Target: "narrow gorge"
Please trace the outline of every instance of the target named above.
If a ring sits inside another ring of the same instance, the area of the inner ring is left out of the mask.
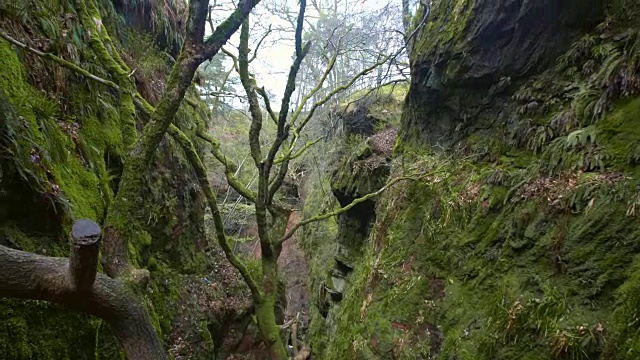
[[[0,0],[0,359],[312,359],[323,360],[372,359],[533,359],[577,360],[640,359],[640,57],[640,3],[636,0],[447,0],[368,2],[271,1],[143,0]]]

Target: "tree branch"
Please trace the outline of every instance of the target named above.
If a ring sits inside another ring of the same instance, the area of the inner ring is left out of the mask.
[[[50,301],[81,312],[96,316],[108,322],[129,359],[152,360],[167,359],[159,338],[143,305],[123,284],[100,273],[95,274],[95,281],[89,284],[90,276],[81,281],[82,286],[78,288],[69,272],[81,268],[91,269],[95,264],[81,264],[87,258],[72,248],[72,254],[76,253],[76,258],[70,262],[68,259],[47,257],[0,246],[0,297]]]
[[[373,198],[378,196],[397,183],[401,181],[417,181],[422,178],[436,172],[436,170],[427,174],[422,174],[418,176],[408,176],[398,177],[391,180],[385,185],[377,191],[368,194],[354,200],[349,204],[337,210],[324,214],[315,216],[299,222],[290,229],[279,241],[280,244],[292,237],[298,229],[311,223],[321,221],[344,213],[352,209],[356,206]]]
[[[219,90],[220,91],[226,91],[227,82],[228,82],[230,76],[234,69],[233,67],[232,69],[231,69],[225,73],[222,84]],[[220,102],[220,97],[223,97],[221,96],[216,96],[215,101],[212,107],[214,111],[217,110]],[[229,97],[235,96],[241,98],[241,96],[234,93],[230,93]],[[234,67],[237,68],[237,62],[238,61],[234,60]]]
[[[233,62],[233,68],[236,72],[240,73],[240,72],[238,64],[238,57],[223,47],[222,46],[221,50],[224,54],[231,58]]]
[[[249,17],[243,23],[240,32],[239,54],[238,59],[239,71],[240,79],[248,99],[250,114],[251,112],[251,124],[249,134],[250,151],[256,167],[261,168],[262,158],[262,153],[260,145],[260,134],[262,127],[262,112],[257,98],[255,81],[249,73],[248,67],[249,63],[248,60],[249,22]]]
[[[296,87],[296,79],[302,62],[311,49],[311,41],[302,46],[302,34],[304,22],[304,15],[306,8],[306,0],[300,0],[299,10],[296,25],[295,42],[296,56],[290,70],[280,109],[277,127],[277,135],[271,147],[264,165],[265,179],[265,183],[268,182],[270,173],[276,156],[285,141],[289,135],[289,126],[287,120],[291,98]],[[289,159],[285,157],[275,178],[270,184],[264,184],[267,189],[266,204],[270,204],[273,200],[275,194],[281,187],[288,171]]]
[[[113,43],[106,29],[103,24],[100,13],[93,0],[89,1],[89,6],[87,6],[84,0],[76,0],[76,6],[79,10],[79,14],[83,25],[89,38],[89,43],[91,48],[101,64],[107,68],[116,80],[120,88],[118,106],[120,118],[121,130],[124,144],[127,151],[134,144],[137,138],[136,117],[132,94],[137,92],[135,85],[130,77],[131,70],[124,62],[113,45]]]
[[[258,42],[252,56],[248,61],[250,63],[254,61],[257,57],[257,56],[259,49],[263,42],[272,31],[272,25],[270,24],[266,32],[265,33]]]
[[[128,78],[129,68],[122,61],[119,56],[117,57],[120,61],[115,60],[113,55],[114,49],[110,52],[102,39],[108,36],[107,31],[103,24],[99,11],[96,8],[93,0],[89,0],[89,6],[87,6],[84,0],[76,0],[75,2],[79,12],[82,24],[86,29],[89,40],[90,47],[99,59],[102,64],[119,80],[123,77]]]
[[[300,133],[313,116],[318,107],[322,106],[337,94],[351,87],[356,81],[387,61],[399,55],[400,51],[387,56],[370,66],[364,69],[357,74],[346,83],[333,89],[332,91],[319,101],[315,102],[303,120],[294,130],[292,145],[293,148],[300,135]]]
[[[243,22],[249,15],[251,11],[261,0],[240,0],[234,12],[222,23],[218,26],[210,37],[205,41],[204,48],[204,55],[205,59],[209,59],[219,52],[222,47],[228,40],[238,29]],[[208,3],[208,0],[204,1]]]
[[[225,168],[225,173],[228,184],[242,196],[251,202],[255,202],[257,194],[239,181],[240,180],[234,175],[238,167],[236,164],[221,151],[219,142],[216,139],[202,131],[198,131],[197,136],[211,145],[211,151],[214,156]]]
[[[297,151],[295,153],[291,153],[293,149],[289,150],[286,154],[281,157],[275,159],[274,164],[279,164],[286,160],[287,159],[292,160],[297,158],[301,156],[311,147],[316,144],[323,139],[324,139],[324,136],[308,142],[302,147]]]
[[[189,4],[189,16],[187,22],[186,37],[180,55],[172,69],[167,84],[167,88],[157,106],[156,111],[152,114],[150,122],[146,125],[142,136],[138,141],[132,155],[137,156],[142,156],[145,164],[149,163],[155,150],[172,121],[184,97],[186,90],[190,87],[193,76],[198,66],[205,60],[212,58],[238,29],[253,8],[258,4],[260,0],[241,0],[233,13],[217,27],[211,36],[203,44],[203,40],[209,0],[191,0]]]
[[[295,53],[297,58],[303,58],[304,56],[302,46],[302,31],[304,23],[304,16],[306,9],[306,0],[300,0],[300,5],[298,14],[297,19],[295,37],[295,48],[296,52]]]
[[[333,69],[336,63],[338,55],[338,52],[336,51],[329,61],[327,66],[320,79],[314,88],[307,94],[303,97],[294,113],[291,118],[291,124],[294,125],[297,120],[304,109],[305,105],[309,100],[312,97],[320,90],[321,90],[328,76]]]
[[[261,87],[257,89],[258,94],[260,94],[263,99],[266,108],[269,115],[273,122],[277,125],[278,123],[278,118],[274,112],[271,106],[270,100],[264,88],[265,87]]]
[[[169,133],[182,147],[191,165],[196,173],[199,183],[205,195],[214,220],[214,225],[218,242],[224,252],[227,259],[240,273],[251,291],[254,301],[258,302],[262,299],[262,295],[255,280],[245,265],[233,252],[233,250],[227,240],[221,215],[218,206],[215,193],[209,183],[206,170],[192,143],[186,135],[175,126],[169,127]]]
[[[119,90],[119,87],[114,82],[101,78],[90,73],[77,65],[50,53],[46,53],[31,47],[19,41],[7,34],[4,30],[0,30],[0,37],[1,37],[18,47],[55,62],[59,65],[75,72],[89,79],[112,88]]]
[[[280,167],[276,176],[269,184],[269,189],[267,201],[270,203],[272,202],[274,198],[276,193],[281,187],[287,174],[288,170],[289,159],[285,159],[280,165]]]
[[[145,174],[158,146],[172,123],[189,87],[195,72],[201,63],[215,55],[223,45],[240,26],[243,20],[259,0],[241,0],[236,9],[213,33],[207,40],[203,42],[209,0],[190,0],[185,39],[179,56],[171,70],[167,83],[166,89],[144,128],[142,134],[137,140],[125,160],[119,190],[107,214],[105,233],[105,243],[110,243],[105,248],[103,259],[104,270],[111,276],[128,276],[138,271],[129,262],[129,252],[146,241],[144,227],[136,221],[132,221],[131,214],[137,210],[140,197],[135,195],[143,184]]]
[[[214,91],[212,92],[207,92],[201,93],[201,96],[224,97],[229,97],[244,98],[243,96],[232,92],[222,91]]]
[[[73,224],[71,233],[72,237],[71,248],[69,260],[69,282],[72,287],[78,291],[85,291],[89,290],[95,281],[98,262],[98,256],[101,233],[99,226],[94,221],[87,219],[82,219],[77,221]]]

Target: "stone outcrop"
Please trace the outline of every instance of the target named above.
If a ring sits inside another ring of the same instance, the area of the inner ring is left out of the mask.
[[[404,117],[403,140],[423,140],[430,144],[443,143],[450,144],[464,134],[464,128],[475,125],[475,119],[484,113],[497,114],[501,111],[495,100],[504,90],[518,86],[523,79],[552,65],[556,58],[565,51],[579,35],[591,29],[604,18],[604,5],[602,0],[587,1],[513,0],[448,0],[435,2],[427,13],[424,25],[419,30],[411,52],[412,84],[407,100]],[[421,24],[425,12],[424,7],[414,20],[415,24]]]

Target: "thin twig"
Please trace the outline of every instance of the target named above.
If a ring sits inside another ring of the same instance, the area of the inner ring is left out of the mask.
[[[4,30],[0,30],[0,36],[11,43],[23,49],[42,57],[47,58],[55,62],[64,67],[74,71],[92,80],[115,89],[120,90],[119,86],[113,82],[99,77],[74,64],[55,55],[50,53],[46,53],[31,47],[26,44],[19,41],[7,34]]]

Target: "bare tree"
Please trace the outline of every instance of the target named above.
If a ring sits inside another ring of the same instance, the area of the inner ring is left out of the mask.
[[[375,63],[383,56],[404,46],[399,26],[401,22],[401,8],[392,1],[379,8],[369,8],[355,5],[349,1],[337,0],[323,4],[317,1],[312,2],[313,8],[320,16],[314,23],[309,25],[310,30],[305,34],[305,38],[315,43],[298,76],[302,91],[297,94],[308,92],[322,74],[327,62],[331,59],[333,54],[337,52],[336,63],[326,80],[326,88],[316,94],[312,101],[325,96],[326,92],[349,80],[365,68]],[[388,61],[384,66],[380,66],[374,71],[358,79],[342,96],[367,88],[379,87],[388,81],[403,76],[408,65],[404,51]]]
[[[315,139],[301,143],[303,132],[317,110],[337,95],[351,87],[358,81],[398,55],[399,51],[379,55],[376,60],[348,78],[327,89],[327,84],[340,56],[346,53],[341,47],[344,36],[329,37],[325,48],[333,47],[340,50],[326,53],[326,66],[319,74],[315,84],[301,93],[299,102],[294,105],[292,99],[296,89],[298,75],[312,47],[311,41],[303,42],[306,0],[301,0],[295,21],[294,46],[294,57],[286,81],[286,85],[278,112],[272,108],[271,100],[264,88],[259,86],[249,68],[250,62],[257,56],[258,46],[252,53],[249,48],[251,24],[248,17],[242,24],[237,55],[225,50],[225,52],[233,61],[248,101],[251,124],[248,136],[251,157],[258,174],[258,185],[255,191],[235,177],[237,165],[221,151],[220,144],[202,128],[198,135],[211,144],[214,157],[225,167],[226,178],[230,186],[254,205],[261,253],[261,274],[259,278],[251,274],[242,260],[233,251],[226,237],[215,194],[207,180],[206,170],[194,150],[190,151],[189,157],[198,175],[213,215],[217,238],[229,261],[238,269],[251,291],[254,303],[256,317],[261,334],[273,360],[287,359],[288,355],[275,316],[279,277],[278,260],[284,241],[290,238],[297,229],[309,223],[322,220],[349,210],[356,205],[350,205],[335,212],[304,220],[294,226],[287,232],[287,224],[293,208],[280,201],[277,196],[282,188],[292,160],[296,159],[320,139]],[[277,128],[276,134],[265,150],[262,145],[264,121],[272,122]],[[187,139],[182,136],[183,146],[187,146]],[[367,199],[380,193],[368,194]],[[389,186],[400,180],[396,178]]]

